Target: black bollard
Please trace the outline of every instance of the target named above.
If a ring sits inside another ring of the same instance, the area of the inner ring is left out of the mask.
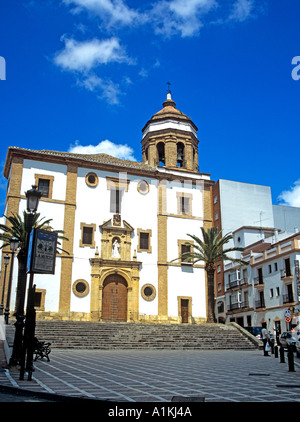
[[[278,358],[278,347],[277,344],[274,348],[275,358]]]
[[[280,363],[285,363],[284,350],[283,346],[281,344],[280,348],[279,353],[280,351]]]
[[[288,346],[288,352],[287,354],[288,358],[288,362],[289,372],[295,372],[294,365],[294,356],[293,351],[291,346]]]

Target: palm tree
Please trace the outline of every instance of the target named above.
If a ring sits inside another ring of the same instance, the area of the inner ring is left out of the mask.
[[[193,250],[183,253],[181,257],[182,260],[187,262],[193,260],[194,263],[201,261],[205,262],[205,269],[207,276],[207,322],[209,323],[216,322],[215,313],[214,286],[214,276],[216,263],[222,261],[227,260],[244,265],[248,265],[249,264],[241,259],[232,258],[228,253],[238,251],[242,252],[245,249],[240,247],[223,248],[233,237],[230,233],[227,234],[222,237],[222,232],[215,227],[205,230],[202,226],[201,229],[203,240],[201,240],[198,236],[189,234],[187,235],[194,240]],[[185,244],[190,246],[190,242]]]
[[[18,261],[18,282],[15,308],[18,309],[18,306],[20,298],[20,291],[25,284],[26,286],[26,270],[27,250],[28,240],[31,228],[34,229],[49,229],[52,219],[40,218],[40,213],[31,214],[23,210],[23,220],[19,214],[13,214],[10,216],[4,216],[6,219],[6,224],[0,224],[0,239],[3,243],[0,247],[0,249],[10,244],[11,238],[16,238],[19,242],[19,251],[17,255]],[[64,240],[69,240],[63,236],[63,230],[53,230],[53,232],[58,234],[58,238]],[[59,240],[57,250],[59,252],[68,252],[61,249]]]

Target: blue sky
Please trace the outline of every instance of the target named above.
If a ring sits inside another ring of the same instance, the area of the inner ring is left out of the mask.
[[[300,60],[300,0],[155,0],[151,1],[125,0],[10,0],[1,4],[0,15],[0,55],[6,61],[5,80],[0,68],[0,116],[2,153],[0,163],[2,169],[8,146],[65,151],[104,152],[123,158],[141,160],[141,131],[148,119],[161,108],[167,92],[166,81],[171,83],[172,97],[178,109],[190,116],[198,128],[199,148],[199,168],[201,172],[210,173],[212,180],[225,179],[271,186],[274,202],[300,206],[299,148],[300,74],[297,65]],[[1,208],[5,200],[6,182],[3,176],[0,184]]]

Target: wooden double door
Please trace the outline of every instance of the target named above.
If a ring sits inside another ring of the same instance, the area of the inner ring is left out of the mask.
[[[127,322],[127,284],[124,278],[119,275],[115,274],[107,277],[103,283],[102,304],[102,321],[119,322]]]

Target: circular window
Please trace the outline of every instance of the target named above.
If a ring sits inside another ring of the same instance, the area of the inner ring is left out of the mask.
[[[151,301],[156,297],[156,290],[154,286],[150,284],[147,284],[143,286],[141,290],[141,294],[144,300]]]
[[[91,187],[94,187],[98,185],[98,177],[96,173],[90,172],[85,177],[86,184]]]
[[[138,190],[141,194],[145,194],[148,193],[150,188],[148,182],[147,182],[143,180],[141,180],[138,184],[137,188]]]
[[[73,284],[72,289],[74,294],[79,297],[83,297],[87,295],[89,292],[89,284],[83,279],[77,279]]]

